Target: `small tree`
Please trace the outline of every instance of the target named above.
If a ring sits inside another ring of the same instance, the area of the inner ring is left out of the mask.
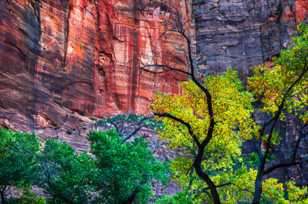
[[[145,129],[150,130],[156,131],[162,126],[155,120],[154,120],[152,116],[144,116],[132,114],[121,114],[110,118],[106,118],[99,120],[95,123],[95,127],[110,128],[110,127],[115,128],[115,129],[124,142],[134,138],[136,136],[138,136],[141,131]]]
[[[95,155],[97,166],[100,170],[100,174],[96,182],[97,189],[100,194],[98,202],[105,203],[146,203],[151,195],[151,183],[154,179],[162,181],[166,180],[167,173],[164,165],[154,158],[151,152],[148,148],[145,140],[141,138],[138,138],[130,142],[124,142],[117,132],[113,129],[105,132],[94,132],[89,135],[89,137],[91,144],[91,152]]]
[[[5,204],[7,200],[6,197],[6,192],[8,188],[13,186],[18,187],[24,187],[32,183],[34,174],[33,174],[36,170],[38,164],[36,158],[37,153],[39,150],[39,144],[37,139],[34,135],[26,133],[20,132],[15,132],[5,129],[0,129],[0,190],[1,200],[2,204]]]

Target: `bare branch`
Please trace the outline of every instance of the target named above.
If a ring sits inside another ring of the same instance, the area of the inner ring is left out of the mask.
[[[300,144],[302,140],[306,135],[305,133],[301,133],[299,137],[296,141],[295,146],[293,150],[292,157],[290,161],[279,163],[281,164],[272,165],[274,166],[270,167],[264,171],[264,175],[268,174],[278,169],[282,168],[286,168],[301,164],[301,162],[296,160],[297,153],[299,149]],[[304,124],[303,129],[305,126]]]
[[[276,170],[276,169],[290,167],[297,165],[301,164],[300,163],[299,161],[294,161],[296,162],[287,162],[278,164],[273,166],[269,168],[264,171],[264,175],[268,174]]]
[[[165,69],[169,70],[170,71],[174,71],[182,73],[186,75],[191,76],[191,73],[188,72],[183,70],[177,69],[167,65],[163,64],[150,64],[146,65],[145,64],[142,68],[141,66],[141,69],[147,72],[150,72],[156,74],[161,73],[166,71],[160,71],[162,72],[153,71],[145,68],[152,68],[150,67],[160,68],[164,70]]]
[[[194,141],[197,145],[199,147],[200,147],[200,143],[197,137],[194,133],[191,125],[183,120],[169,113],[154,113],[155,116],[169,118],[178,122],[185,126],[188,130],[190,135],[191,135]]]
[[[145,117],[138,123],[138,127],[127,136],[124,140],[124,142],[125,142],[135,135],[136,134],[144,127],[144,123],[145,121],[150,119],[154,117],[150,116],[149,117]]]

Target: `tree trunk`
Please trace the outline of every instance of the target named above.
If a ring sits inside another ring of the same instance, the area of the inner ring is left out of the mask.
[[[264,171],[265,164],[266,160],[265,159],[267,155],[267,153],[261,161],[260,167],[259,167],[255,183],[255,190],[252,204],[259,204],[260,202],[261,197],[262,193],[262,187]]]
[[[204,153],[203,149],[199,150],[199,151],[195,161],[195,165],[194,166],[197,174],[208,186],[210,190],[213,201],[214,204],[221,204],[221,203],[218,192],[215,185],[208,175],[203,171],[202,167],[202,163],[203,151]]]
[[[255,186],[255,190],[252,204],[259,204],[260,202],[260,200],[262,192],[262,177],[261,177],[258,175],[256,179]]]
[[[6,203],[5,198],[5,189],[4,191],[5,187],[4,189],[0,191],[1,200],[1,204],[5,204]]]
[[[135,200],[138,192],[137,188],[136,190],[134,190],[127,200],[124,202],[122,203],[125,204],[132,204]]]

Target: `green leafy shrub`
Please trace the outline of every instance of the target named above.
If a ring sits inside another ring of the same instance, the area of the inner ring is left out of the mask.
[[[34,178],[36,170],[38,166],[37,159],[36,155],[39,150],[39,143],[35,135],[22,132],[15,132],[5,129],[0,129],[0,191],[2,203],[4,203],[6,199],[6,192],[10,186],[20,187],[24,187],[31,184]]]
[[[100,170],[99,178],[96,181],[97,189],[100,194],[99,203],[129,203],[129,201],[134,200],[134,203],[146,203],[151,195],[151,183],[154,179],[162,181],[166,181],[167,173],[163,164],[153,157],[153,155],[149,149],[145,140],[141,138],[136,139],[130,142],[124,142],[116,131],[114,129],[104,132],[94,132],[89,135],[89,137],[91,144],[91,151],[93,155],[95,155],[97,166]]]
[[[45,147],[40,156],[40,163],[39,180],[38,185],[51,195],[48,199],[49,203],[75,203],[77,204],[88,203],[94,188],[93,183],[99,171],[96,167],[93,159],[88,154],[84,153],[78,155],[74,150],[74,149],[64,142],[55,139],[51,139],[46,141]]]

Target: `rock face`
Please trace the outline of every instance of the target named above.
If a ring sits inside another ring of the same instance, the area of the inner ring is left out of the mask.
[[[307,18],[307,0],[269,0],[214,0],[208,1],[194,0],[192,9],[191,0],[0,0],[0,125],[15,129],[28,130],[42,130],[47,135],[54,134],[51,130],[60,128],[73,130],[80,126],[82,120],[88,123],[90,117],[100,117],[129,112],[141,114],[147,112],[149,103],[156,91],[179,93],[178,82],[187,78],[178,72],[170,71],[165,72],[158,66],[147,66],[155,64],[165,64],[185,71],[187,61],[186,57],[187,47],[182,36],[170,30],[182,27],[193,43],[196,32],[198,62],[202,71],[216,72],[224,70],[227,65],[239,67],[242,73],[247,73],[248,67],[261,63],[279,52],[289,41],[290,35],[294,34],[296,24]],[[196,24],[192,23],[192,14],[195,18]],[[68,140],[77,141],[75,137]]]
[[[259,64],[278,54],[280,50],[288,46],[291,36],[295,34],[296,26],[299,22],[307,20],[308,14],[308,0],[213,0],[209,1],[199,0],[195,0],[193,5],[196,27],[197,51],[199,55],[198,63],[203,72],[222,72],[229,66],[238,68],[243,75],[249,72],[249,67]]]
[[[179,69],[186,69],[186,45],[184,39],[177,33],[168,31],[175,27],[178,16],[182,22],[191,22],[191,3],[187,0],[170,0],[162,2],[147,0],[13,0],[0,0],[0,9],[0,124],[16,129],[29,130],[34,130],[42,128],[77,127],[89,117],[101,117],[124,112],[145,113],[148,109],[148,104],[156,91],[178,93],[179,89],[177,82],[186,78],[180,74],[173,72],[163,72],[156,66],[147,66],[154,64],[168,64]],[[189,35],[193,36],[191,25],[187,23],[184,27]],[[174,15],[173,8],[177,8],[179,15]]]

